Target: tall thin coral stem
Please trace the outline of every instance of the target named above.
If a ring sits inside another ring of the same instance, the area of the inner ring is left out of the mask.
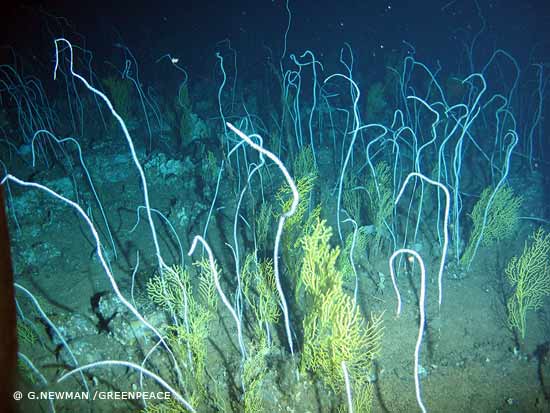
[[[288,343],[292,355],[294,355],[294,351],[290,325],[288,305],[281,285],[279,271],[279,248],[283,230],[286,219],[292,216],[296,212],[299,202],[299,193],[297,188],[287,169],[278,157],[271,152],[253,142],[249,137],[227,121],[227,126],[242,139],[252,147],[272,160],[279,167],[292,191],[293,199],[290,209],[282,214],[279,220],[275,241],[274,250],[274,273],[276,285],[280,300],[281,307],[283,314]]]
[[[442,278],[448,247],[449,238],[448,235],[448,225],[450,205],[450,194],[447,188],[439,182],[432,180],[417,172],[413,172],[408,175],[403,184],[394,203],[397,204],[403,193],[406,186],[410,179],[414,176],[426,181],[431,184],[436,186],[442,190],[445,194],[446,200],[444,215],[444,240],[438,275],[438,288],[439,294],[438,303],[440,307],[442,303]]]
[[[416,258],[419,263],[421,272],[421,283],[419,303],[420,320],[417,339],[415,347],[414,358],[414,370],[415,390],[417,402],[423,413],[427,411],[423,403],[420,392],[419,369],[419,364],[420,348],[422,343],[422,339],[424,331],[425,321],[425,291],[426,287],[425,272],[425,268],[424,263],[420,255],[415,250],[403,248],[395,251],[389,259],[389,264],[392,281],[398,300],[397,315],[400,315],[401,311],[401,297],[397,286],[393,262],[396,257],[401,254],[410,254]]]
[[[243,360],[246,358],[246,351],[243,338],[241,322],[235,310],[224,293],[219,282],[219,277],[216,266],[212,251],[208,243],[198,234],[193,240],[191,247],[188,253],[189,257],[194,253],[197,243],[200,242],[206,250],[209,260],[210,269],[211,269],[215,286],[224,304],[234,319],[236,323],[239,345]]]

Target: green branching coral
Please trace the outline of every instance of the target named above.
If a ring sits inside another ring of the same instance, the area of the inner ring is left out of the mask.
[[[150,299],[157,305],[163,309],[169,311],[178,316],[183,316],[185,309],[185,304],[189,298],[184,296],[189,294],[190,287],[189,284],[189,272],[180,266],[174,266],[166,269],[163,275],[156,275],[149,280],[147,284],[147,292]]]
[[[276,291],[275,278],[272,260],[265,260],[258,262],[256,254],[249,254],[245,259],[241,272],[243,293],[249,310],[253,313],[255,321],[249,346],[250,352],[243,365],[242,376],[243,385],[246,390],[243,396],[243,406],[238,406],[237,410],[242,411],[243,407],[245,413],[257,413],[266,411],[265,404],[261,391],[268,369],[267,358],[272,342],[272,335],[271,330],[280,317],[280,310]]]
[[[353,259],[356,266],[361,265],[365,266],[368,262],[366,261],[369,245],[369,244],[374,238],[371,227],[367,226],[362,226],[357,229],[357,233],[355,235],[355,245],[353,251]],[[341,272],[344,280],[348,280],[354,275],[350,255],[353,242],[354,234],[353,232],[347,235],[344,245],[344,248],[338,258],[337,267]]]
[[[374,173],[370,172],[366,188],[369,198],[368,212],[367,214],[370,220],[376,225],[380,224],[390,215],[393,210],[393,174],[388,163],[383,161],[376,163],[374,169]]]
[[[306,317],[305,326],[307,337],[304,341],[304,350],[303,365],[310,369],[319,373],[329,385],[335,389],[341,385],[341,362],[345,361],[348,365],[349,370],[358,374],[364,374],[369,371],[373,358],[378,354],[380,347],[378,319],[374,319],[370,325],[365,322],[358,308],[354,303],[352,298],[336,288],[318,296],[317,309],[314,317]]]
[[[533,234],[533,241],[530,246],[525,246],[523,253],[520,257],[513,257],[510,261],[505,270],[506,276],[511,285],[514,289],[514,293],[509,299],[507,304],[509,325],[520,333],[522,340],[525,336],[526,326],[526,315],[528,311],[535,311],[542,306],[544,297],[550,294],[550,235],[540,228]]]
[[[381,161],[376,164],[374,168],[374,173],[370,173],[365,187],[368,196],[367,209],[367,215],[370,224],[374,224],[376,231],[371,247],[372,250],[375,255],[382,249],[383,237],[386,232],[387,219],[391,216],[393,209],[393,174],[388,163]]]
[[[147,291],[151,300],[161,308],[170,312],[174,323],[166,327],[167,340],[175,355],[180,359],[189,361],[188,367],[185,371],[189,392],[195,405],[205,405],[208,395],[208,383],[206,371],[207,350],[208,338],[210,334],[210,323],[214,319],[216,310],[216,298],[213,280],[209,265],[206,261],[201,261],[196,264],[200,268],[199,283],[195,295],[191,285],[189,272],[181,266],[173,266],[166,269],[163,274],[152,277],[147,284]]]
[[[344,183],[343,198],[342,200],[344,209],[349,215],[352,218],[356,221],[360,221],[360,216],[362,200],[362,194],[358,185],[358,180],[357,175],[353,175],[350,177],[345,176]]]
[[[217,295],[213,278],[212,269],[209,262],[205,257],[199,261],[195,262],[193,265],[198,268],[200,272],[198,289],[200,294],[200,297],[206,308],[210,311],[215,312],[217,305]],[[221,270],[217,267],[217,262],[214,262],[215,268],[218,274],[221,274]]]
[[[299,238],[307,232],[311,225],[316,220],[320,213],[319,207],[310,210],[310,195],[315,183],[317,177],[314,175],[307,175],[297,180],[296,184],[300,198],[295,214],[290,217],[286,220],[282,239],[283,261],[288,268],[297,268],[301,259],[300,243]],[[288,211],[292,202],[291,188],[287,185],[283,185],[277,193],[276,198],[280,205],[281,211]]]
[[[353,412],[369,413],[372,409],[372,401],[374,397],[374,388],[372,384],[368,382],[362,377],[352,383],[352,404]],[[349,412],[349,408],[347,404],[344,406],[339,406],[337,410],[338,413],[345,413]]]
[[[501,187],[495,192],[493,188],[489,187],[483,191],[479,200],[474,206],[471,216],[473,226],[469,241],[464,253],[461,258],[461,265],[469,265],[474,258],[479,243],[485,247],[493,245],[496,242],[507,238],[514,234],[518,223],[518,214],[522,201],[522,197],[515,195],[510,187],[505,185]]]
[[[295,213],[285,221],[285,232],[291,231],[296,225],[302,221],[307,211],[308,211],[310,202],[309,197],[315,183],[317,176],[315,175],[307,175],[296,180],[296,184],[300,199]],[[283,185],[276,194],[276,198],[279,202],[282,211],[288,211],[293,201],[291,188],[287,185]]]
[[[352,376],[357,380],[367,376],[373,360],[380,350],[382,332],[381,317],[374,317],[370,322],[366,322],[354,300],[342,291],[342,276],[336,266],[340,248],[330,248],[329,242],[332,232],[326,225],[324,221],[318,220],[312,232],[302,238],[304,254],[300,278],[304,286],[306,296],[307,312],[303,321],[304,335],[303,352],[301,362],[301,371],[307,370],[319,375],[327,385],[338,391],[342,391],[343,381],[341,362],[345,361]]]
[[[142,413],[187,413],[187,409],[180,403],[176,399],[170,398],[160,403],[148,403],[146,408],[140,411]]]
[[[266,411],[265,403],[261,395],[261,391],[264,380],[268,372],[268,367],[266,358],[269,348],[261,343],[260,347],[252,350],[253,355],[246,360],[243,366],[243,383],[246,389],[243,397],[244,411],[246,413],[260,413]]]
[[[204,161],[200,163],[201,173],[201,177],[203,182],[205,186],[205,191],[210,192],[216,183],[219,170],[219,162],[215,155],[213,151],[207,150]],[[207,197],[209,196],[206,192],[204,195]]]
[[[313,162],[313,155],[310,148],[306,147],[299,153],[294,165],[296,180],[296,185],[299,195],[299,203],[295,213],[285,221],[285,233],[293,232],[297,228],[297,224],[301,223],[309,209],[310,205],[310,196],[318,177],[318,173]],[[286,184],[280,187],[276,195],[277,200],[283,213],[290,210],[293,200],[291,188]]]
[[[23,343],[31,347],[35,345],[38,341],[38,336],[31,326],[26,322],[18,321],[17,326],[17,335],[19,344]]]
[[[315,165],[313,153],[311,147],[307,146],[308,147],[303,147],[296,157],[296,158],[293,164],[294,175],[295,179],[299,179],[308,176],[317,176],[318,172]]]
[[[33,348],[38,343],[39,339],[37,334],[30,324],[28,320],[24,321],[18,318],[17,325],[17,333],[18,343],[20,350],[25,352]],[[37,383],[36,374],[22,358],[21,354],[18,359],[18,372],[20,376],[25,378],[33,385]]]
[[[270,231],[270,226],[273,220],[273,206],[269,203],[262,203],[259,212],[255,221],[255,229],[256,241],[260,248],[265,245]]]
[[[367,95],[367,119],[372,120],[381,121],[381,117],[382,117],[387,106],[387,103],[384,91],[384,85],[380,82],[376,82],[371,85],[368,90]]]
[[[329,242],[332,235],[331,229],[325,225],[325,221],[318,220],[311,234],[305,234],[301,240],[301,243],[304,254],[301,270],[301,274],[300,278],[308,293],[312,295],[315,299],[319,294],[330,291],[334,289],[341,289],[342,285],[342,278],[340,274],[336,269],[336,262],[340,252],[339,247],[331,248]]]
[[[131,119],[132,103],[132,85],[129,80],[123,79],[119,77],[110,76],[101,81],[107,90],[107,93],[112,103],[114,108],[121,117],[127,121]],[[112,126],[119,125],[115,123],[116,119],[113,118],[112,122]]]
[[[275,279],[272,260],[265,260],[259,263],[253,254],[249,254],[246,258],[241,273],[243,288],[243,293],[248,305],[252,311],[256,320],[256,324],[254,329],[255,335],[259,342],[268,343],[272,340],[270,330],[271,326],[275,325],[280,316],[280,310],[276,293]]]

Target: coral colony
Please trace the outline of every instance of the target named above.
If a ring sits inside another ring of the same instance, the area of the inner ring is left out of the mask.
[[[547,203],[548,167],[548,44],[533,45],[528,57],[519,58],[493,38],[488,21],[499,17],[483,3],[452,2],[432,8],[433,19],[463,16],[462,25],[448,32],[453,57],[420,50],[412,39],[400,39],[390,48],[381,43],[364,57],[352,37],[327,51],[329,45],[307,47],[307,37],[299,38],[305,6],[288,1],[267,3],[284,24],[270,33],[279,43],[256,46],[253,66],[230,38],[214,43],[207,73],[194,72],[183,57],[157,51],[153,59],[137,45],[116,43],[112,47],[123,59],[99,56],[67,21],[40,11],[51,38],[44,52],[51,59],[31,64],[23,51],[13,50],[0,67],[0,161],[12,241],[18,323],[19,359],[18,386],[22,392],[21,411],[268,412],[546,411],[548,403],[550,292],[550,238]],[[385,22],[400,9],[387,3],[378,18]],[[332,25],[346,36],[344,20]]]

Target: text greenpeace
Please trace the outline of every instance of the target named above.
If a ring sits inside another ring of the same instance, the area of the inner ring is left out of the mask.
[[[124,391],[96,391],[92,393],[85,392],[63,391],[44,391],[40,392],[28,392],[28,400],[138,400],[142,399],[149,400],[165,400],[170,398],[170,392]]]

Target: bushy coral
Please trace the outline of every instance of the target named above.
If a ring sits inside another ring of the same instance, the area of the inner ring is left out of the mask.
[[[393,209],[393,174],[388,163],[381,161],[376,164],[368,179],[366,186],[366,190],[368,195],[367,208],[367,213],[370,223],[374,225],[376,230],[373,241],[371,245],[374,254],[376,254],[381,250],[384,237],[386,233],[387,219],[391,216]]]
[[[372,394],[366,389],[369,385],[366,379],[373,360],[380,350],[382,330],[381,325],[381,317],[373,317],[370,323],[366,321],[353,299],[343,292],[342,285],[342,275],[335,266],[340,252],[338,247],[330,248],[329,241],[333,231],[325,225],[325,221],[318,220],[313,231],[302,238],[302,244],[304,255],[301,271],[301,279],[305,289],[307,312],[303,321],[304,339],[301,367],[302,371],[310,371],[318,375],[328,386],[339,391],[343,389],[343,374],[341,368],[342,360],[346,363],[358,386],[364,389],[364,395]]]
[[[162,275],[156,275],[147,282],[147,291],[150,298],[157,305],[171,314],[171,318],[174,322],[166,327],[167,340],[174,354],[181,360],[186,360],[190,363],[185,371],[189,390],[195,405],[205,405],[208,394],[208,383],[206,370],[207,350],[208,338],[210,334],[210,325],[215,316],[216,310],[216,298],[213,280],[210,268],[206,261],[196,263],[200,270],[199,284],[197,288],[199,294],[193,294],[189,271],[179,265],[166,268]]]
[[[252,311],[256,320],[255,335],[261,342],[270,342],[270,328],[275,325],[280,316],[280,311],[276,294],[275,279],[272,260],[265,260],[259,263],[253,254],[249,254],[246,258],[241,272],[243,288],[243,293],[247,303]]]
[[[303,148],[297,155],[295,160],[293,164],[294,175],[297,180],[306,176],[317,176],[318,172],[315,165],[313,152],[310,146],[308,146]]]
[[[300,199],[295,213],[285,221],[285,225],[282,240],[283,260],[288,268],[298,268],[301,260],[300,237],[307,232],[311,225],[320,214],[320,208],[315,208],[310,211],[310,195],[316,181],[317,175],[308,174],[297,180],[296,184]],[[288,185],[284,185],[279,190],[276,195],[281,211],[288,211],[292,202],[291,190]]]
[[[355,237],[355,244],[353,250],[353,256],[351,256],[351,251],[353,243],[354,233],[350,233],[346,238],[342,253],[339,255],[337,265],[341,272],[344,280],[350,279],[354,272],[353,271],[351,260],[353,258],[355,264],[367,265],[368,261],[366,260],[370,244],[374,238],[373,230],[372,226],[363,226],[358,228]]]
[[[473,227],[468,244],[461,258],[461,264],[465,265],[469,265],[474,258],[478,245],[488,246],[492,245],[496,242],[507,238],[514,234],[518,223],[518,214],[522,201],[521,197],[515,195],[510,187],[505,185],[501,187],[496,191],[491,187],[487,187],[482,193],[479,200],[474,206],[471,216]]]
[[[505,271],[507,279],[514,290],[513,294],[509,299],[507,304],[509,325],[520,333],[522,339],[525,337],[526,327],[526,316],[528,311],[535,311],[542,306],[544,297],[550,294],[550,234],[545,232],[543,229],[539,229],[534,233],[532,243],[528,246],[526,245],[522,254],[520,257],[513,257],[508,264]]]
[[[114,108],[121,117],[127,121],[129,121],[132,117],[132,85],[129,80],[113,76],[109,76],[102,81],[113,104]],[[113,117],[111,120],[111,125],[114,129],[118,127],[116,121]]]

